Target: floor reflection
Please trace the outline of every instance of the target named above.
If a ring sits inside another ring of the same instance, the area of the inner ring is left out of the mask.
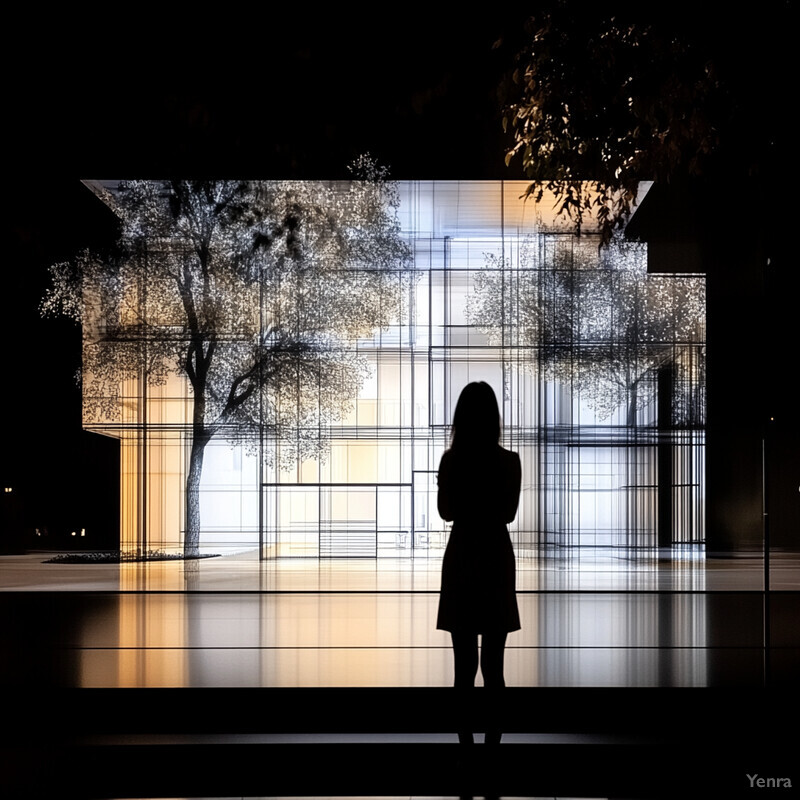
[[[87,688],[284,687],[445,687],[452,683],[452,658],[449,635],[435,629],[437,593],[331,593],[283,592],[279,593],[149,593],[60,595],[57,614],[70,621],[38,642],[39,658],[64,666],[58,677],[60,683]],[[628,593],[519,592],[523,628],[509,637],[506,653],[506,682],[510,687],[583,687],[760,685],[764,667],[762,594],[758,593]],[[776,595],[772,610],[778,657],[796,659],[800,637],[795,628],[797,594]],[[25,595],[0,595],[2,601],[16,600],[12,613],[42,614],[25,605]]]
[[[43,564],[41,555],[2,558],[3,675],[9,681],[95,688],[270,687],[441,687],[452,684],[452,655],[449,634],[435,630],[440,563],[434,559],[260,562],[249,554],[189,563],[163,562],[119,566]],[[506,655],[506,684],[519,687],[687,687],[760,685],[768,672],[776,680],[794,681],[799,663],[798,591],[761,592],[760,559],[709,560],[691,552],[671,559],[626,559],[623,554],[563,559],[519,559],[518,592],[523,629],[509,637]],[[783,586],[798,587],[798,561],[786,558],[775,566]]]

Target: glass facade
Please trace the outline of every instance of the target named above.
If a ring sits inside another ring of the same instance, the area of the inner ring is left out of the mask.
[[[502,445],[521,454],[524,485],[517,517],[509,528],[518,556],[553,548],[596,547],[646,548],[704,542],[704,279],[700,276],[647,274],[645,246],[620,241],[603,248],[591,231],[577,237],[549,217],[548,202],[522,201],[526,184],[511,182],[401,182],[399,216],[402,235],[413,250],[413,278],[404,285],[400,316],[373,334],[339,341],[362,371],[362,384],[346,415],[301,434],[320,438],[319,456],[292,456],[298,442],[263,430],[257,442],[232,430],[207,445],[201,485],[202,548],[258,549],[263,557],[421,557],[441,555],[448,529],[436,512],[436,470],[447,444],[452,412],[461,389],[470,381],[487,381],[497,394],[503,418]],[[191,436],[191,398],[185,379],[173,373],[158,383],[132,379],[121,386],[111,414],[98,415],[85,405],[84,426],[122,439],[122,544],[125,549],[179,549],[185,524],[185,486]]]

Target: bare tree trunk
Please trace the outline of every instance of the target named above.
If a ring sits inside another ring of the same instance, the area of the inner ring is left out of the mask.
[[[627,427],[631,429],[635,428],[637,424],[638,389],[638,388],[638,379],[629,384],[629,392],[627,416]]]
[[[210,438],[203,426],[194,426],[186,488],[186,527],[184,539],[184,557],[195,557],[199,555],[200,528],[200,485],[201,481],[205,448]]]

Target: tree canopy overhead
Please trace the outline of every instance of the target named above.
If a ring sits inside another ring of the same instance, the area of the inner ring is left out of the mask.
[[[725,174],[732,180],[770,174],[788,129],[786,69],[789,57],[783,41],[792,19],[793,5],[789,0],[769,0],[754,13],[734,13],[703,2],[652,9],[633,5],[629,8],[553,0],[528,20],[522,42],[508,43],[515,50],[513,70],[503,88],[505,127],[513,136],[505,160],[519,162],[532,183],[529,193],[539,195],[545,188],[558,194],[560,209],[580,226],[589,214],[599,219],[606,241],[631,213],[639,181],[675,182]],[[579,181],[595,182],[590,193]]]

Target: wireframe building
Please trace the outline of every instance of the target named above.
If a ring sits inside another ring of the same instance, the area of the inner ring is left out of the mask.
[[[347,412],[301,431],[319,444],[312,453],[297,451],[297,435],[286,437],[269,425],[245,436],[234,426],[212,439],[206,449],[200,491],[201,545],[204,550],[258,549],[262,557],[427,557],[441,554],[448,531],[436,512],[436,470],[448,442],[451,413],[462,387],[471,381],[487,381],[497,394],[503,419],[502,444],[521,454],[524,490],[510,536],[519,555],[560,548],[601,547],[648,548],[704,542],[705,304],[703,276],[647,274],[645,245],[620,240],[604,247],[590,229],[577,236],[553,218],[547,202],[523,201],[524,182],[416,181],[399,183],[399,233],[410,248],[412,279],[404,282],[398,313],[367,335],[341,336],[337,343],[361,373]],[[123,550],[181,549],[185,530],[193,400],[186,375],[173,369],[150,381],[145,358],[138,375],[130,375],[98,406],[89,369],[84,375],[84,428],[119,438],[121,446],[121,537]],[[85,348],[106,335],[84,314]],[[85,302],[102,302],[87,292]]]

